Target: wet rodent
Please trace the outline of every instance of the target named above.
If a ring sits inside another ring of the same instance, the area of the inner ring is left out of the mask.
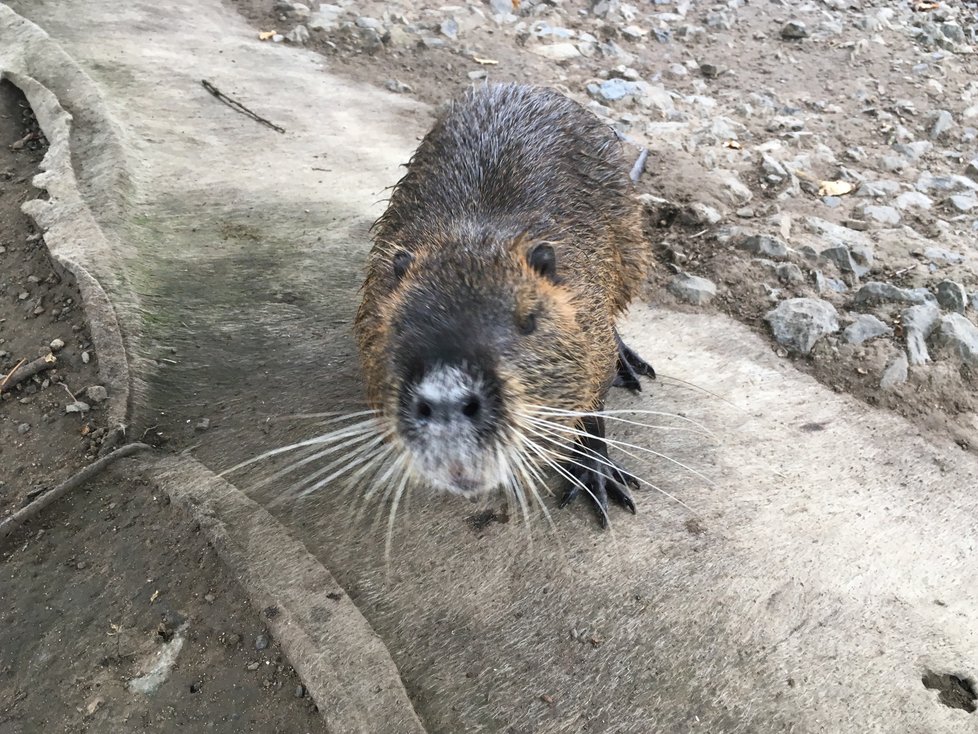
[[[500,487],[513,490],[553,469],[568,482],[567,501],[583,489],[595,502],[605,522],[608,496],[635,511],[626,486],[636,479],[609,459],[599,412],[612,383],[638,390],[638,374],[655,376],[651,368],[620,342],[614,323],[642,285],[651,258],[619,141],[614,132],[586,109],[552,89],[509,84],[475,87],[453,102],[420,144],[377,223],[355,326],[367,395],[403,459],[404,469],[420,480],[441,489],[471,496]]]

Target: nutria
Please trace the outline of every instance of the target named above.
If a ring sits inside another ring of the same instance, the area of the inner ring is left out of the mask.
[[[421,142],[391,194],[388,207],[374,226],[374,241],[355,325],[368,399],[410,475],[432,486],[470,497],[501,486],[520,492],[521,483],[540,480],[548,466],[567,480],[562,506],[584,489],[593,500],[603,524],[607,522],[608,496],[635,512],[627,485],[637,486],[637,478],[609,459],[600,410],[612,384],[640,390],[638,375],[654,377],[653,369],[620,341],[614,323],[643,284],[650,257],[620,143],[613,130],[575,102],[550,89],[510,84],[473,88],[452,103]]]

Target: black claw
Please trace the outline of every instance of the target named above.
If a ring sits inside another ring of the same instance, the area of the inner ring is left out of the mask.
[[[565,507],[584,490],[593,504],[602,529],[608,526],[609,499],[622,506],[633,514],[637,512],[635,504],[628,490],[629,486],[637,488],[639,484],[638,478],[609,458],[604,436],[604,423],[599,417],[589,417],[582,421],[581,426],[588,435],[580,438],[573,450],[572,456],[565,467],[567,486],[558,506]]]
[[[640,392],[642,387],[638,376],[644,376],[654,380],[656,376],[655,370],[636,353],[624,343],[615,329],[614,333],[617,347],[617,374],[613,382],[613,386],[625,388],[634,392]]]

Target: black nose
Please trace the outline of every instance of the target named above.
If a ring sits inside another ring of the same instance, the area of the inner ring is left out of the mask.
[[[427,423],[434,422],[442,422],[447,423],[456,420],[465,420],[473,422],[477,422],[481,420],[483,412],[483,398],[474,392],[459,398],[437,399],[421,396],[415,396],[413,410],[415,416],[418,421]]]

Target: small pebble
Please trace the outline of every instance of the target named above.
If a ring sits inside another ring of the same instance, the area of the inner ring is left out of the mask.
[[[389,79],[384,84],[385,88],[394,93],[409,93],[413,91],[411,86],[396,79]]]
[[[20,423],[17,428],[18,433],[22,435],[27,434],[31,429],[30,424],[26,423]]]
[[[257,671],[260,666],[260,662],[251,662],[245,667],[249,671]]]
[[[195,424],[194,429],[197,432],[202,432],[207,431],[210,427],[210,418],[202,418]]]
[[[82,414],[87,412],[90,410],[90,406],[86,403],[81,401],[75,401],[75,402],[68,404],[65,409],[66,413],[78,413]]]
[[[208,603],[214,603],[216,599],[215,595],[211,593],[206,593],[203,598]]]
[[[259,651],[264,650],[269,647],[269,639],[267,635],[261,634],[256,637],[255,642],[255,649]]]
[[[785,24],[781,31],[781,37],[786,40],[798,40],[806,38],[808,34],[807,28],[803,22],[792,20]]]
[[[85,363],[86,365],[90,363],[91,357],[90,352],[86,351],[84,351],[81,355],[81,359],[84,365]]]
[[[86,393],[87,397],[94,403],[99,403],[105,401],[108,397],[107,389],[103,386],[99,385],[94,385],[87,388]]]
[[[295,698],[303,698],[306,693],[306,688],[302,685],[297,685],[294,690],[294,694]]]

